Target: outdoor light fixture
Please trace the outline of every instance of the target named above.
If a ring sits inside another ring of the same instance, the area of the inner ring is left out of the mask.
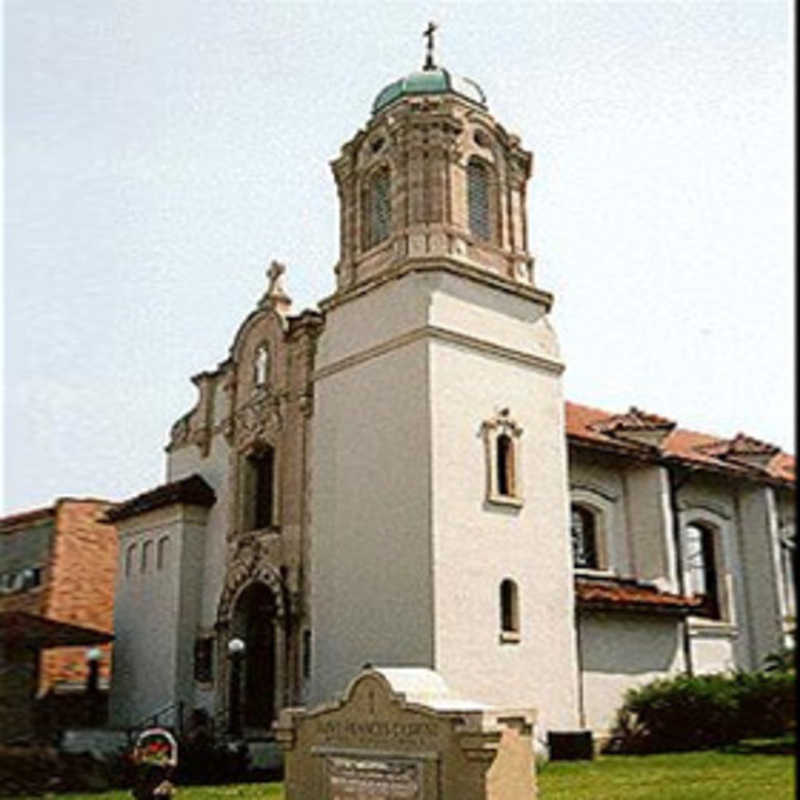
[[[233,737],[241,737],[241,663],[246,648],[245,643],[241,638],[236,637],[230,640],[227,647],[229,657],[231,661],[231,669],[229,703],[229,718],[228,733]]]
[[[102,656],[102,651],[98,647],[94,647],[86,650],[86,659],[88,663],[96,662],[100,660]]]
[[[228,644],[228,651],[229,655],[233,658],[243,653],[245,649],[245,643],[242,639],[237,637],[230,640]]]

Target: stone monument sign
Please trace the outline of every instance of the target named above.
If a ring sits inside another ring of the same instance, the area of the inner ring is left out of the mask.
[[[341,699],[307,710],[300,708],[284,709],[276,726],[277,739],[285,755],[285,788],[287,800],[532,800],[536,794],[531,734],[535,716],[532,711],[499,709],[453,697],[437,672],[420,668],[366,668],[352,681]]]

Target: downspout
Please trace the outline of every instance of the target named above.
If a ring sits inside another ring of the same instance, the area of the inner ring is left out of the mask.
[[[678,505],[678,492],[689,480],[691,472],[687,470],[680,476],[673,463],[663,462],[668,474],[669,488],[669,502],[672,522],[673,540],[676,565],[676,573],[678,592],[683,597],[686,593],[685,578],[683,566],[683,554],[680,519],[680,513]],[[686,671],[689,676],[693,675],[693,668],[691,644],[688,615],[683,617],[681,625],[682,646]]]

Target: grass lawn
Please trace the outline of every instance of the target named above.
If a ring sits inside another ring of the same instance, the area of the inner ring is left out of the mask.
[[[724,751],[711,751],[649,756],[611,756],[601,757],[592,762],[558,762],[548,765],[539,776],[539,800],[752,800],[757,797],[772,800],[789,800],[794,797],[795,773],[794,756],[787,754],[773,754],[757,748],[738,747]],[[283,795],[281,784],[240,784],[225,786],[178,788],[177,800],[211,800],[215,798],[242,798],[248,800],[281,799]],[[130,793],[124,790],[97,794],[74,794],[57,796],[69,800],[130,800]]]
[[[795,764],[793,755],[735,752],[705,751],[676,754],[637,756],[606,756],[591,762],[556,762],[549,765],[539,774],[540,800],[753,800],[758,797],[773,800],[789,800],[795,797]]]

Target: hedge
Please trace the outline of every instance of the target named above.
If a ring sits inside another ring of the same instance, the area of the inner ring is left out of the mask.
[[[664,752],[712,748],[750,738],[780,736],[796,726],[795,675],[793,671],[715,674],[696,676],[682,675],[667,679],[660,679],[626,693],[609,749],[618,752]]]

